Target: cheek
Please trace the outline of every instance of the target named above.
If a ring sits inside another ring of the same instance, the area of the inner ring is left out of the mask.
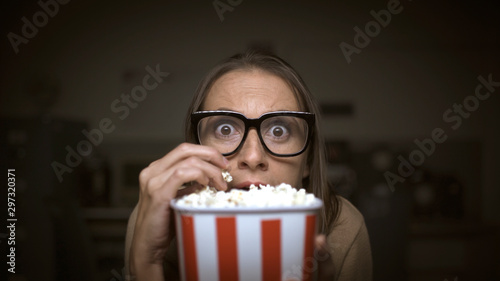
[[[304,176],[304,173],[307,169],[305,163],[301,157],[300,161],[281,162],[273,163],[274,165],[273,173],[276,177],[276,180],[281,180],[278,184],[284,182],[289,184],[297,188],[302,188],[302,180]],[[293,160],[299,160],[298,158]]]

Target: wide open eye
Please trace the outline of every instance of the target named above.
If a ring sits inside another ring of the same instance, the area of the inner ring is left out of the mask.
[[[233,125],[229,124],[220,124],[222,125],[218,125],[215,131],[215,135],[218,137],[228,137],[236,133],[236,130]]]
[[[209,129],[209,133],[210,137],[219,140],[227,141],[240,139],[243,135],[245,130],[244,123],[240,120],[236,118],[229,116],[218,116],[216,117],[212,117],[207,124]]]
[[[278,125],[274,125],[276,126],[271,127],[269,131],[270,136],[271,136],[275,138],[281,138],[285,137],[289,133],[286,127]]]
[[[287,141],[290,137],[292,132],[291,131],[289,127],[284,123],[277,120],[276,121],[278,122],[272,122],[263,128],[263,138],[267,141],[274,142],[276,142],[274,143]]]

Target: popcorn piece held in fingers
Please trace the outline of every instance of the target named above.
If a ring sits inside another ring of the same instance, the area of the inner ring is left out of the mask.
[[[222,170],[222,176],[224,180],[224,181],[228,182],[228,183],[232,181],[233,179],[229,172],[225,170]]]

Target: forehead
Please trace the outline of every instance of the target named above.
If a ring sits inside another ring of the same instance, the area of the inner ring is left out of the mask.
[[[215,81],[205,99],[203,106],[203,110],[230,110],[240,112],[250,118],[255,118],[267,112],[287,110],[288,111],[299,111],[300,109],[296,96],[288,84],[281,78],[271,73],[260,70],[253,69],[251,70],[236,70],[225,74]]]

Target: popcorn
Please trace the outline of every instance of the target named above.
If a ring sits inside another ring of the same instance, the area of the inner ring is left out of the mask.
[[[233,179],[229,172],[225,170],[222,170],[222,176],[224,180],[224,181],[228,182],[228,183],[232,181]]]
[[[206,188],[198,192],[187,195],[177,200],[177,206],[204,207],[230,208],[233,207],[273,207],[296,206],[312,206],[316,197],[312,194],[308,193],[303,189],[298,190],[287,184],[283,183],[275,187],[270,185],[259,185],[259,187],[252,184],[248,190],[236,189],[231,189],[229,192],[219,191],[212,187],[207,186]]]

